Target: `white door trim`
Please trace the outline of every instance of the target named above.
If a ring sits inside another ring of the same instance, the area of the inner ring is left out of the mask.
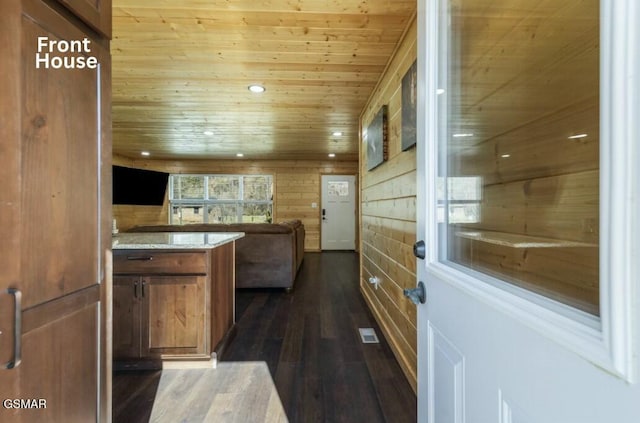
[[[634,328],[638,328],[638,291],[634,295],[633,285],[640,278],[640,221],[640,54],[640,32],[637,25],[640,20],[640,4],[635,0],[601,0],[602,31],[601,38],[602,51],[601,64],[601,204],[600,227],[604,229],[601,233],[600,258],[601,280],[601,305],[603,340],[610,354],[611,365],[630,382],[637,381],[637,359],[633,356],[632,333]]]
[[[601,92],[600,167],[601,171],[600,260],[601,319],[595,319],[584,313],[529,292],[523,292],[517,288],[504,289],[505,284],[492,277],[438,261],[436,184],[438,176],[437,142],[440,136],[438,121],[447,117],[438,115],[438,83],[439,69],[445,69],[445,64],[438,63],[439,31],[440,8],[447,0],[418,0],[418,80],[421,87],[418,97],[418,124],[418,160],[423,160],[425,175],[418,174],[418,189],[425,194],[426,206],[418,204],[418,212],[426,216],[427,250],[424,278],[427,284],[430,276],[439,278],[509,315],[602,368],[630,382],[637,381],[637,365],[634,353],[632,332],[640,322],[638,312],[640,294],[631,288],[640,277],[640,202],[640,58],[640,32],[637,25],[640,20],[640,5],[634,0],[601,0],[601,7]],[[418,343],[419,355],[426,351],[426,339]]]

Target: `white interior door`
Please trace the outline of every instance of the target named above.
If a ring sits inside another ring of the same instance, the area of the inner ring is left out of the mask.
[[[418,393],[420,422],[629,423],[640,421],[640,389],[638,382],[640,279],[640,171],[640,55],[640,5],[634,0],[545,1],[541,0],[418,0],[419,39],[418,166],[418,238],[424,237],[426,256],[418,267],[418,278],[426,284],[426,303],[418,306]]]
[[[321,175],[322,192],[321,225],[321,250],[355,250],[355,220],[356,214],[355,203],[355,192],[356,188],[354,175]]]

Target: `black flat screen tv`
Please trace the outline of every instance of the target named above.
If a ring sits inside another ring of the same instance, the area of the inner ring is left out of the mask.
[[[117,166],[113,166],[113,204],[125,205],[163,205],[169,177],[169,173]]]

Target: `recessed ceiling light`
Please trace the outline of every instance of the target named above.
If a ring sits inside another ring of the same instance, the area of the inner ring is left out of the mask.
[[[251,92],[256,93],[261,93],[265,91],[266,90],[264,86],[256,84],[253,84],[248,87],[248,88]]]
[[[244,157],[244,154],[242,153],[238,153],[237,152],[236,157]]]
[[[150,156],[150,152],[146,151],[142,151],[141,154],[143,156]]]
[[[457,138],[464,137],[470,137],[474,135],[473,133],[456,133],[458,134],[453,134],[453,137]]]
[[[336,131],[331,134],[335,137],[341,137],[343,134],[344,133],[340,131]]]
[[[207,130],[202,133],[207,136],[212,136],[214,134],[213,131]]]
[[[329,152],[328,157],[332,158],[336,156],[334,153],[330,153]]]
[[[509,158],[510,156],[510,154],[502,154],[501,157],[504,158]]]
[[[584,134],[579,134],[567,137],[569,138],[567,139],[579,139],[587,137],[589,135],[582,133]]]

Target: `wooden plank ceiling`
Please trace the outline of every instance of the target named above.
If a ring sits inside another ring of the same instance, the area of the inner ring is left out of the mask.
[[[336,160],[358,160],[358,122],[361,111],[416,9],[415,0],[113,0],[113,153],[138,159],[142,151],[150,151],[150,158],[175,159],[236,159],[236,153],[243,153],[245,159],[271,159],[312,160],[327,159],[328,153],[336,153]],[[255,83],[263,85],[267,90],[260,94],[249,93],[248,86]],[[342,136],[331,135],[336,131],[343,132]]]

